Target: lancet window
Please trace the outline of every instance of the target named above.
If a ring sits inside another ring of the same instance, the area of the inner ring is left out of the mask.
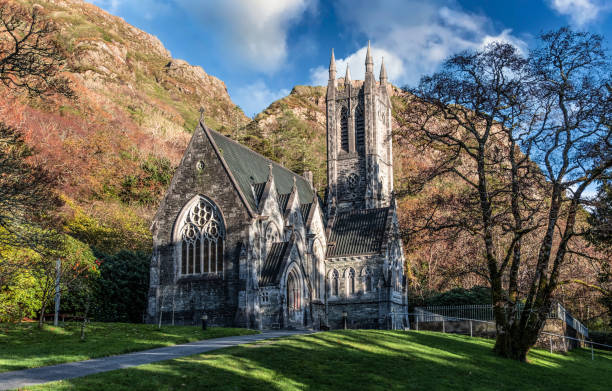
[[[353,268],[348,268],[345,274],[346,277],[347,293],[348,296],[354,295],[355,291],[355,272]]]
[[[329,275],[329,278],[330,296],[338,296],[339,288],[339,276],[338,271],[334,269]]]
[[[349,150],[349,140],[348,117],[348,111],[346,107],[342,107],[341,112],[340,124],[341,132],[341,147],[343,151],[348,152]]]
[[[365,148],[365,125],[364,110],[362,105],[360,103],[355,110],[355,122],[356,144],[356,149],[361,150]]]
[[[372,292],[373,288],[373,286],[372,279],[373,281],[371,270],[367,267],[365,267],[362,271],[361,273],[364,281],[364,292]]]

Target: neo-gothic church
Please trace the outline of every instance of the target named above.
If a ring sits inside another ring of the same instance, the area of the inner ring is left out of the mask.
[[[396,205],[393,196],[393,175],[391,106],[385,69],[382,63],[378,83],[373,73],[373,62],[368,44],[365,81],[352,81],[348,67],[342,84],[337,82],[335,61],[332,50],[326,101],[327,113],[328,188],[324,202],[316,195],[309,172],[299,175],[210,129],[200,120],[152,224],[154,245],[151,265],[148,316],[150,322],[193,324],[206,314],[211,325],[257,328],[338,328],[346,325],[350,328],[394,328],[407,326],[407,301],[403,251],[399,236]]]

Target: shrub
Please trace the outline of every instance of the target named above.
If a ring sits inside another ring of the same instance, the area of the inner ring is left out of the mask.
[[[100,276],[95,283],[92,314],[95,319],[101,321],[127,322],[138,323],[143,322],[143,316],[146,310],[149,279],[150,254],[132,251],[123,250],[111,256],[100,254],[99,259]]]
[[[469,289],[461,288],[455,288],[445,292],[439,293],[435,293],[423,299],[416,299],[412,301],[412,304],[416,306],[431,306],[444,305],[448,306],[455,305],[486,305],[491,304],[491,293],[490,288],[483,286],[476,286]]]
[[[594,342],[607,345],[612,346],[612,332],[590,331],[589,332],[589,339]],[[598,348],[606,350],[612,350],[612,348],[605,348],[600,346],[596,348]]]

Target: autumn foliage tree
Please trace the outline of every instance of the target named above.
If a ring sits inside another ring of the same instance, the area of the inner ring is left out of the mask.
[[[8,257],[3,255],[13,248],[29,249],[42,256],[47,256],[61,245],[61,240],[56,230],[57,222],[54,213],[61,204],[61,200],[53,191],[58,179],[50,174],[41,166],[27,161],[33,153],[32,149],[26,144],[21,134],[12,128],[0,123],[0,286],[4,285],[13,275],[21,269],[27,267],[27,263],[24,257]]]
[[[55,190],[60,178],[48,171],[42,163],[37,163],[31,158],[35,151],[25,143],[24,134],[0,121],[0,286],[3,290],[12,278],[19,273],[31,273],[50,271],[49,262],[63,251],[66,240],[61,234],[56,213],[62,202]],[[26,92],[27,98],[42,97],[57,94],[70,98],[74,97],[69,82],[61,73],[65,60],[64,54],[56,40],[58,31],[57,26],[45,16],[40,6],[26,8],[14,1],[0,0],[0,80],[6,89],[18,92]],[[49,297],[42,297],[43,309]]]
[[[584,191],[592,184],[605,178],[612,163],[610,117],[612,102],[610,91],[606,88],[611,76],[609,59],[603,49],[601,36],[563,29],[541,35],[538,48],[525,57],[514,46],[504,43],[493,43],[480,51],[460,53],[447,60],[440,71],[422,79],[418,87],[410,90],[414,98],[401,115],[402,135],[431,157],[431,165],[414,178],[411,191],[417,191],[443,177],[459,184],[454,192],[439,198],[425,214],[416,217],[411,228],[413,233],[425,230],[437,234],[445,232],[454,237],[471,237],[480,250],[464,262],[483,272],[490,285],[497,332],[495,352],[502,356],[523,361],[536,341],[549,312],[553,295],[560,282],[560,273],[567,261],[581,255],[574,244],[587,233],[576,219],[588,201]],[[451,213],[444,206],[449,202],[454,206]]]

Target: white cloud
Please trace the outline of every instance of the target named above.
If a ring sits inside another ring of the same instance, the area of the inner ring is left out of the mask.
[[[452,54],[468,49],[478,49],[495,40],[512,43],[521,50],[527,50],[525,42],[512,34],[511,30],[496,31],[490,19],[484,15],[469,13],[452,7],[442,0],[423,2],[419,0],[387,0],[384,6],[373,6],[370,0],[341,0],[338,4],[338,14],[346,25],[371,39],[375,60],[380,60],[375,53],[384,54],[389,79],[396,85],[416,84],[422,75],[433,73],[443,61]],[[365,48],[361,49],[337,60],[338,64],[349,62],[351,66],[351,74],[355,80],[360,78],[356,75],[362,75],[364,70]],[[311,81],[318,84],[327,82],[326,66],[311,68]],[[340,77],[345,68],[337,66]]]
[[[188,0],[177,0],[177,2],[203,23],[212,28],[211,33],[219,34],[225,45],[225,49],[237,58],[243,61],[248,68],[272,74],[284,64],[287,54],[287,37],[290,27],[297,21],[309,10],[316,6],[316,0],[285,0],[281,1],[251,0],[247,1],[235,0],[214,1]]]
[[[582,26],[596,19],[602,11],[605,11],[608,7],[604,6],[602,2],[597,0],[549,0],[549,6],[560,14],[561,14],[569,17],[572,23],[578,26]]]
[[[233,89],[232,98],[233,101],[241,103],[241,108],[247,116],[252,117],[263,110],[272,102],[289,94],[291,90],[285,89],[281,89],[276,91],[270,90],[262,80],[257,80],[256,82],[239,88]]]

